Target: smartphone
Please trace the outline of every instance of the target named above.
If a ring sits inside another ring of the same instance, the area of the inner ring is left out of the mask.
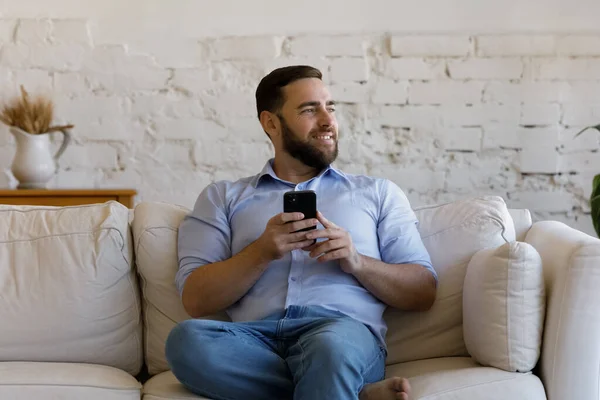
[[[317,211],[316,192],[309,190],[304,190],[302,191],[289,191],[285,193],[284,192],[283,207],[285,213],[295,212],[299,212],[303,213],[305,219],[317,218]],[[302,229],[296,232],[307,231],[316,229],[316,225],[314,226]]]

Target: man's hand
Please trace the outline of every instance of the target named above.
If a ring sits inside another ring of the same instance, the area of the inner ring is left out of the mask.
[[[350,274],[358,272],[362,266],[362,258],[356,249],[348,232],[328,220],[318,211],[317,216],[318,221],[322,224],[325,229],[311,232],[305,235],[307,239],[327,238],[328,240],[317,243],[309,248],[311,257],[315,257],[320,256],[316,259],[321,262],[335,260],[340,260],[340,265],[343,271]]]
[[[298,230],[317,225],[317,219],[312,219],[302,220],[305,216],[301,213],[280,213],[269,220],[263,233],[256,241],[255,245],[259,246],[261,252],[265,257],[267,262],[277,259],[279,259],[292,250],[305,248],[314,243],[314,240],[308,240],[306,236],[308,232],[300,232],[292,233]]]

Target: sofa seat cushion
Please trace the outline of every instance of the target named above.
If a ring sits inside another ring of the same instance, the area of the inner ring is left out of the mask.
[[[508,372],[491,367],[484,367],[467,357],[450,357],[416,361],[391,365],[386,368],[386,377],[401,376],[409,378],[413,391],[412,400],[498,400],[514,399],[546,400],[544,388],[539,378],[531,373],[518,373]],[[181,385],[171,372],[168,371],[155,376],[146,382],[143,388],[143,400],[164,400],[211,399],[204,397],[196,396]]]
[[[391,365],[386,368],[386,377],[401,376],[408,378],[413,390],[412,400],[500,400],[513,399],[546,400],[544,388],[539,378],[531,373],[524,373],[508,372],[491,367],[484,367],[467,357],[450,357],[416,361]]]
[[[140,399],[141,384],[132,376],[121,370],[111,367],[89,364],[65,363],[17,362],[0,362],[0,399],[22,400],[43,399],[80,400],[129,400]]]
[[[208,399],[208,398],[195,395],[184,387],[175,377],[170,371],[166,371],[151,378],[144,385],[142,391],[143,395],[142,400],[169,400],[174,399],[178,400],[189,399]]]

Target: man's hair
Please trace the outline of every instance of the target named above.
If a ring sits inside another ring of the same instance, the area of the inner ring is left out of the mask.
[[[256,99],[257,115],[259,119],[262,112],[265,111],[276,113],[280,111],[285,101],[282,88],[295,81],[306,78],[313,78],[322,79],[322,73],[317,69],[313,67],[305,65],[298,65],[279,68],[272,71],[261,80],[256,91]]]

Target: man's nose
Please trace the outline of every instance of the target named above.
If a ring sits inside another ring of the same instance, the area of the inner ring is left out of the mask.
[[[319,121],[318,121],[321,126],[326,127],[333,126],[335,123],[335,116],[327,110],[322,110],[320,113],[319,117]]]

